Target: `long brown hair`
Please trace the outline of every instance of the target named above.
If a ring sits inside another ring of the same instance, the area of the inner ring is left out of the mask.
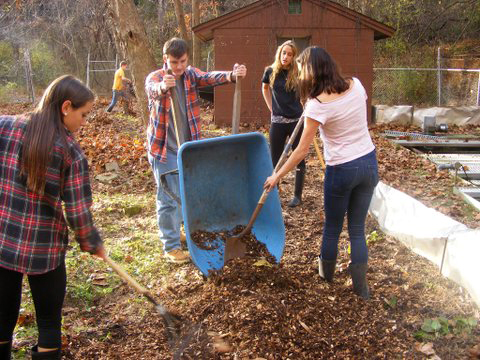
[[[324,92],[328,94],[335,93],[339,94],[349,89],[349,85],[348,78],[344,78],[341,74],[336,63],[326,50],[320,47],[314,46],[305,49],[300,55],[297,61],[301,66],[299,81],[299,91],[301,100],[303,104],[308,98],[314,98]]]
[[[21,175],[26,177],[27,183],[27,187],[32,191],[42,194],[44,190],[46,179],[46,169],[50,162],[55,141],[60,137],[61,142],[66,148],[68,134],[64,124],[62,109],[63,102],[70,100],[72,108],[77,109],[94,100],[94,95],[92,91],[84,85],[81,81],[70,75],[65,75],[58,78],[51,83],[45,91],[37,107],[31,115],[26,127],[23,144],[20,166]]]
[[[293,54],[292,62],[290,64],[288,70],[286,82],[286,90],[296,90],[297,87],[298,71],[296,64],[296,58],[298,54],[298,50],[294,42],[289,40],[279,45],[276,51],[275,59],[272,65],[270,66],[273,70],[269,80],[270,86],[272,89],[276,78],[283,68],[282,67],[281,59],[282,51],[285,46],[291,47]]]

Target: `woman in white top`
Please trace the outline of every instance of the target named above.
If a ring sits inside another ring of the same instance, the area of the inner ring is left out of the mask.
[[[369,134],[367,120],[366,92],[360,81],[355,78],[346,78],[341,75],[335,62],[322,47],[309,47],[299,57],[297,61],[300,71],[299,87],[301,100],[304,104],[305,123],[300,143],[288,160],[277,173],[273,173],[265,182],[265,188],[270,190],[292,169],[305,158],[318,127],[324,144],[324,156],[327,165],[324,184],[325,221],[321,251],[319,258],[319,272],[321,277],[330,282],[333,280],[338,250],[338,242],[346,212],[348,221],[348,228],[351,247],[351,263],[349,267],[352,278],[354,293],[365,299],[369,298],[369,293],[366,278],[368,251],[365,238],[365,221],[374,188],[378,182],[378,170],[375,149]]]

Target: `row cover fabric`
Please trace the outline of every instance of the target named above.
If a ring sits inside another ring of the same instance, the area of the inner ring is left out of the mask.
[[[374,110],[375,116],[374,122],[378,124],[382,124],[415,125],[421,127],[425,116],[435,116],[437,124],[445,123],[449,125],[456,125],[460,126],[471,125],[480,125],[480,107],[476,106],[446,107],[416,108],[412,106],[408,105],[389,106],[385,105],[376,105]]]
[[[396,238],[416,253],[428,259],[440,268],[444,249],[446,245],[442,274],[465,288],[480,308],[480,262],[478,258],[480,253],[480,229],[471,229],[464,225],[433,209],[427,207],[417,200],[400,191],[383,183],[379,182],[375,190],[370,206],[370,214],[376,218],[383,232]]]

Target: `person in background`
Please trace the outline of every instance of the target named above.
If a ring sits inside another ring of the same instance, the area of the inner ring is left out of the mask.
[[[163,49],[164,67],[149,74],[146,79],[146,90],[150,115],[147,131],[148,149],[148,158],[152,167],[157,187],[156,203],[160,239],[163,244],[166,260],[175,263],[184,263],[190,260],[188,252],[181,251],[180,236],[180,229],[182,218],[179,205],[164,191],[160,181],[160,175],[177,167],[177,150],[184,142],[200,139],[200,109],[198,88],[206,86],[214,86],[234,82],[237,77],[244,77],[246,73],[246,66],[235,64],[233,71],[220,71],[204,72],[188,65],[188,46],[184,40],[177,38],[172,38],[165,43]],[[170,95],[172,91],[176,92],[178,101],[177,125],[172,115]],[[178,195],[179,190],[178,177],[168,176],[167,182],[171,190]],[[173,71],[172,75],[167,74],[167,69]]]
[[[82,250],[103,258],[105,253],[100,235],[93,223],[90,208],[92,200],[87,159],[72,134],[84,124],[93,104],[94,94],[75,77],[67,75],[54,80],[45,91],[39,105],[33,113],[19,116],[0,116],[0,301],[0,360],[10,359],[13,333],[18,318],[21,301],[23,275],[27,275],[35,309],[38,332],[38,344],[32,350],[32,359],[61,359],[61,334],[62,318],[61,314],[66,288],[65,254],[68,246],[68,235],[67,222],[73,230]]]
[[[277,48],[274,63],[265,69],[262,81],[262,92],[265,102],[271,113],[271,125],[269,134],[271,153],[273,165],[275,167],[284,149],[288,137],[291,136],[303,112],[303,108],[297,92],[298,70],[295,61],[298,51],[293,41],[286,41]],[[294,197],[287,205],[290,207],[295,207],[301,204],[306,168],[304,159],[296,167],[295,180]],[[299,142],[302,130],[300,130],[291,148],[295,149]]]
[[[112,88],[112,99],[110,104],[106,111],[111,112],[118,101],[120,97],[123,97],[126,102],[128,100],[128,96],[125,91],[123,83],[124,81],[130,83],[129,79],[125,77],[125,73],[128,65],[126,61],[121,61],[120,68],[115,71],[114,80]]]
[[[287,161],[277,173],[273,173],[265,182],[265,188],[271,190],[285,174],[306,157],[318,127],[324,144],[324,155],[327,166],[324,182],[324,197],[325,219],[323,238],[319,260],[319,275],[329,282],[333,281],[337,258],[339,237],[342,230],[345,214],[347,214],[349,235],[351,246],[351,261],[349,268],[352,279],[354,293],[365,299],[370,297],[366,277],[368,258],[368,250],[365,237],[365,221],[374,189],[378,182],[378,169],[375,148],[368,130],[367,117],[366,92],[358,78],[346,78],[341,75],[334,60],[322,47],[308,47],[299,57],[298,62],[300,70],[299,85],[301,99],[304,104],[305,127],[299,144]]]

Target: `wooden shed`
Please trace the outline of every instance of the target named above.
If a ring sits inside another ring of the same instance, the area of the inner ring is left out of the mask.
[[[193,31],[204,43],[213,39],[215,70],[230,70],[235,62],[247,65],[247,76],[242,83],[242,101],[240,123],[267,124],[270,120],[268,109],[264,102],[261,91],[261,80],[265,67],[272,63],[277,46],[289,39],[293,39],[301,50],[307,46],[316,45],[325,48],[336,60],[344,75],[358,77],[364,85],[369,96],[369,105],[371,100],[373,76],[373,59],[374,41],[392,36],[394,29],[362,14],[331,1],[317,0],[259,0],[249,5],[194,27]],[[215,89],[214,99],[215,103],[215,123],[220,124],[231,124],[234,86],[224,86]]]

